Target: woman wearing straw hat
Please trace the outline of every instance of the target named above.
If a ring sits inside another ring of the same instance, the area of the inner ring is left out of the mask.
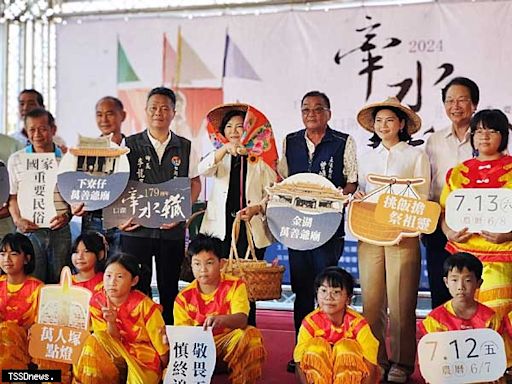
[[[405,383],[413,371],[416,352],[415,324],[415,312],[420,273],[420,257],[419,238],[403,238],[399,244],[391,246],[379,246],[359,241],[358,250],[360,281],[362,292],[364,318],[368,320],[373,333],[379,341],[378,362],[385,380],[395,383]],[[367,105],[357,115],[358,122],[365,129],[373,133],[370,146],[373,148],[359,166],[359,189],[353,197],[361,199],[369,192],[379,187],[368,182],[366,178],[368,174],[372,174],[402,178],[422,178],[426,181],[416,189],[422,199],[427,199],[430,180],[430,169],[427,156],[423,151],[408,144],[412,134],[421,128],[421,118],[409,108],[401,104],[397,98],[391,97],[384,101]],[[387,308],[389,308],[391,347],[390,356],[386,350],[385,340],[387,320]],[[372,200],[379,196],[371,196]]]
[[[264,209],[261,203],[266,195],[265,187],[272,185],[277,179],[275,168],[277,164],[277,152],[270,124],[263,114],[247,104],[225,104],[211,110],[207,116],[209,133],[216,150],[208,154],[198,165],[198,170],[201,175],[213,177],[213,187],[210,194],[206,212],[199,232],[211,234],[223,240],[223,253],[225,258],[229,255],[231,243],[231,232],[236,215],[240,214],[241,219],[249,221],[251,225],[257,258],[263,259],[266,247],[272,243],[273,239],[263,217]],[[237,246],[239,255],[245,255],[248,246],[245,225],[241,225]],[[249,317],[249,325],[255,325],[255,306],[252,302]]]

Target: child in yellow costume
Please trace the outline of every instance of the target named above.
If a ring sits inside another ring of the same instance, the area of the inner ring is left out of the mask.
[[[512,188],[512,157],[503,153],[507,147],[509,135],[509,123],[505,114],[501,111],[496,109],[490,110],[486,109],[480,111],[474,115],[470,122],[471,142],[472,148],[478,152],[478,156],[456,166],[447,173],[445,186],[441,194],[440,203],[444,207],[448,196],[451,192],[464,188]],[[443,231],[449,240],[445,248],[451,253],[460,252],[468,252],[476,256],[483,264],[483,282],[477,294],[477,300],[495,310],[499,316],[504,316],[512,310],[512,232],[504,233],[494,233],[489,230],[471,234],[466,227],[459,231],[451,230],[443,219],[442,224]],[[497,211],[501,208],[490,198],[489,209]]]
[[[472,329],[487,328],[499,331],[501,319],[494,310],[476,301],[474,297],[476,291],[483,282],[481,278],[482,274],[483,266],[479,259],[472,254],[460,252],[452,255],[447,258],[444,263],[444,281],[452,297],[453,298],[444,304],[432,310],[430,313],[418,326],[420,332],[423,336],[428,333],[437,332]]]
[[[28,352],[27,332],[31,325],[35,322],[40,288],[44,283],[27,275],[33,272],[35,265],[34,250],[29,238],[20,233],[6,234],[0,244],[0,268],[4,274],[0,276],[0,370],[5,369],[27,369],[31,359]]]
[[[353,293],[354,279],[349,273],[339,267],[328,267],[315,278],[315,286],[318,308],[305,317],[299,331],[297,343],[294,352],[294,358],[297,367],[296,374],[301,383],[328,384],[366,384],[378,382],[377,363],[377,356],[379,343],[372,333],[370,328],[364,317],[352,309],[348,307]]]
[[[93,334],[87,339],[77,366],[74,368],[75,382],[86,384],[122,383],[135,384],[158,384],[162,376],[162,370],[167,366],[169,357],[169,348],[165,332],[165,325],[161,311],[161,307],[140,291],[133,289],[139,281],[141,266],[132,255],[120,254],[108,259],[104,275],[104,289],[92,296],[90,304]]]
[[[83,287],[89,290],[94,294],[103,289],[103,273],[104,265],[108,244],[104,236],[98,232],[88,232],[79,235],[76,239],[72,247],[72,253],[71,260],[74,273],[72,277],[73,285]]]
[[[245,283],[238,278],[221,273],[222,240],[209,235],[199,234],[190,244],[188,249],[192,270],[195,280],[187,287],[179,293],[175,300],[174,307],[174,321],[176,325],[212,327],[217,351],[217,357],[223,360],[231,371],[230,379],[233,384],[251,384],[261,377],[262,365],[266,355],[260,331],[255,327],[247,326],[249,303]]]

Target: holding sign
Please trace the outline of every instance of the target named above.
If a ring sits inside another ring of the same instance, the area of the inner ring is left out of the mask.
[[[422,376],[430,383],[440,384],[457,383],[473,383],[495,381],[502,377],[506,368],[506,360],[503,339],[498,333],[490,329],[473,329],[469,330],[440,332],[426,334],[420,341],[418,347],[419,363]]]
[[[167,335],[170,342],[170,360],[166,375],[164,380],[164,384],[206,384],[210,383],[216,363],[216,350],[211,327],[205,331],[203,327],[185,326],[167,326]]]

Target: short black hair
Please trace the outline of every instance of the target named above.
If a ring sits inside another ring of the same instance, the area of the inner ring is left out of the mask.
[[[477,280],[480,280],[482,276],[483,266],[482,262],[478,258],[472,254],[465,252],[459,252],[449,256],[444,262],[443,267],[444,277],[447,277],[449,272],[455,268],[460,271],[461,271],[465,268],[470,272],[474,273]]]
[[[442,90],[442,102],[444,103],[446,99],[446,95],[449,88],[454,85],[458,85],[463,86],[469,89],[472,103],[476,106],[478,105],[480,96],[479,92],[479,88],[477,84],[472,80],[468,78],[464,77],[454,77]]]
[[[317,292],[320,286],[325,282],[327,282],[328,286],[335,288],[340,288],[344,289],[349,297],[353,296],[353,291],[355,283],[352,275],[345,270],[336,266],[332,266],[328,267],[316,276],[314,283],[315,292]]]
[[[509,136],[509,122],[507,117],[500,109],[485,109],[476,113],[472,118],[470,122],[470,131],[471,133],[470,140],[472,148],[475,149],[474,144],[474,135],[477,128],[481,126],[485,129],[492,129],[498,131],[501,135],[501,142],[498,150],[501,152],[507,148]]]
[[[44,101],[44,99],[41,93],[38,91],[34,89],[23,89],[19,94],[18,98],[23,94],[32,94],[36,95],[36,98],[37,102],[41,108],[45,108]]]
[[[310,91],[306,93],[303,97],[301,101],[301,105],[303,104],[305,99],[308,97],[319,97],[323,99],[326,107],[329,109],[331,108],[330,101],[328,97],[325,93],[315,90],[314,91]]]
[[[28,118],[38,118],[43,116],[47,116],[48,122],[48,123],[51,127],[55,127],[55,120],[52,114],[47,110],[43,108],[36,108],[26,113],[24,120],[25,126]]]
[[[124,267],[127,271],[131,274],[132,278],[139,277],[139,281],[132,289],[144,290],[142,279],[143,281],[142,275],[147,272],[150,276],[150,271],[145,265],[140,263],[138,259],[134,256],[130,254],[120,252],[108,258],[105,265],[105,270],[109,265],[117,263]]]
[[[162,95],[170,99],[174,108],[176,105],[176,96],[174,92],[170,89],[166,87],[154,87],[148,94],[146,102],[148,102],[151,97],[155,95]]]
[[[391,106],[383,106],[379,107],[375,107],[372,111],[372,117],[374,122],[378,112],[385,109],[390,110],[396,114],[400,122],[404,120],[404,128],[398,131],[398,135],[399,141],[408,142],[412,139],[407,128],[407,123],[409,119],[406,113],[398,108]],[[373,148],[378,147],[382,140],[378,135],[374,132],[373,136],[369,139],[371,143],[367,145]]]
[[[124,110],[124,106],[121,100],[113,96],[105,96],[98,100],[95,106],[96,109],[100,103],[104,101],[112,101],[118,110],[123,111]]]
[[[195,255],[199,254],[201,252],[211,252],[219,259],[223,258],[222,247],[222,240],[212,235],[208,234],[204,234],[200,233],[190,242],[187,253],[190,258]]]
[[[26,257],[29,256],[27,264],[24,265],[24,273],[28,275],[34,271],[35,267],[35,253],[33,245],[28,237],[18,232],[13,233],[9,233],[4,236],[0,243],[0,251],[6,251],[7,246],[13,251],[20,253],[24,253]]]
[[[219,127],[219,131],[224,137],[225,135],[225,128],[230,119],[236,116],[239,116],[243,118],[241,119],[245,119],[246,113],[245,111],[239,110],[229,110],[223,117],[221,123]]]

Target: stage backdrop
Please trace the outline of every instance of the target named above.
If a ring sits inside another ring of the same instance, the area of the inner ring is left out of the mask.
[[[359,8],[329,11],[291,12],[277,14],[183,19],[170,17],[138,18],[127,20],[71,20],[57,29],[57,120],[59,133],[71,145],[76,143],[78,131],[84,135],[97,135],[94,106],[99,97],[116,94],[124,101],[129,116],[123,127],[126,135],[144,129],[144,107],[147,90],[162,83],[178,90],[177,116],[172,129],[191,140],[202,155],[210,150],[203,118],[209,109],[219,103],[238,101],[251,104],[267,115],[273,127],[279,148],[286,134],[301,128],[300,99],[308,90],[322,90],[331,98],[332,114],[331,127],[350,133],[357,139],[359,156],[363,160],[369,134],[356,125],[355,114],[365,104],[396,95],[421,115],[424,125],[415,138],[426,139],[430,133],[448,125],[441,100],[441,90],[453,76],[468,76],[479,84],[481,91],[480,108],[494,107],[502,109],[512,118],[512,75],[510,68],[512,53],[512,1],[462,2]]]

